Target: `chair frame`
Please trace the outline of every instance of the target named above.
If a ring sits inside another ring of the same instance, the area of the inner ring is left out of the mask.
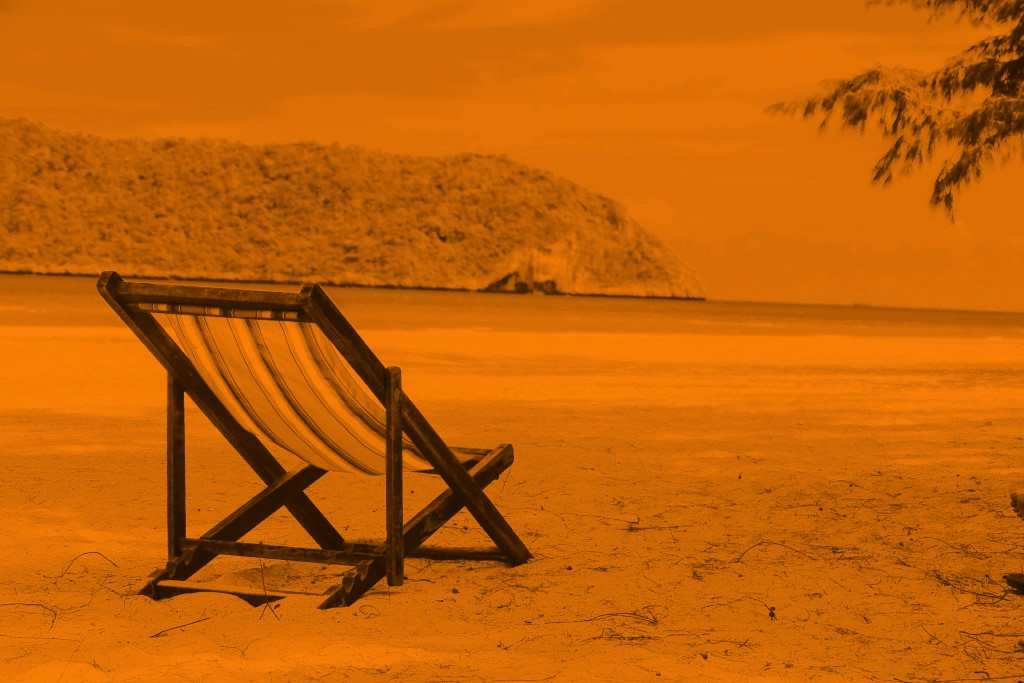
[[[445,443],[402,389],[400,368],[384,366],[320,286],[308,283],[297,293],[127,281],[113,271],[104,272],[96,283],[100,294],[167,371],[167,523],[168,563],[153,574],[140,592],[157,599],[186,592],[216,591],[233,593],[255,605],[282,598],[286,593],[187,581],[220,554],[351,566],[339,585],[329,589],[320,609],[352,604],[386,576],[391,587],[403,584],[404,558],[500,560],[513,567],[527,561],[532,555],[483,490],[514,462],[513,446],[505,443],[492,449],[452,449]],[[203,314],[239,317],[265,317],[316,324],[385,408],[385,542],[377,544],[346,541],[304,492],[328,471],[307,464],[287,472],[261,440],[241,425],[219,399],[184,352],[152,315],[166,306],[205,309]],[[185,394],[196,405],[267,486],[197,539],[186,534],[185,445]],[[411,519],[405,522],[402,495],[402,434],[407,435],[448,488]],[[238,540],[284,506],[320,547],[306,548],[249,543]],[[497,550],[426,547],[422,543],[465,507],[494,542]]]

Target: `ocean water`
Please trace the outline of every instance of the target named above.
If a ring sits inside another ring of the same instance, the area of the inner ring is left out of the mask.
[[[438,291],[329,287],[330,295],[357,329],[396,330],[439,329],[465,329],[516,332],[547,332],[632,334],[780,336],[837,335],[847,337],[898,337],[982,339],[987,338],[1024,339],[1024,313],[878,308],[873,307],[592,297],[495,294]],[[0,325],[39,326],[86,326],[121,325],[96,291],[94,278],[26,275],[0,275]],[[294,289],[287,286],[257,285],[265,288]]]

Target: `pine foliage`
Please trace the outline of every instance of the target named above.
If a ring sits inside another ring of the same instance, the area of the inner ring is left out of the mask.
[[[826,91],[801,102],[775,105],[772,109],[819,119],[823,127],[836,120],[843,127],[863,129],[870,124],[878,125],[890,145],[874,166],[873,179],[887,185],[897,175],[916,169],[939,153],[944,161],[934,182],[930,204],[944,207],[952,217],[956,193],[978,178],[993,161],[1020,157],[1024,138],[1024,0],[887,0],[885,4],[908,4],[930,12],[933,17],[948,14],[999,31],[966,49],[939,69],[929,72],[900,68],[877,67],[850,78],[830,83]]]

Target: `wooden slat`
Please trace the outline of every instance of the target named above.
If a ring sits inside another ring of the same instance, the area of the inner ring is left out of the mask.
[[[343,549],[334,550],[231,541],[201,538],[185,538],[182,542],[185,550],[203,550],[214,554],[315,563],[353,566],[361,561],[378,557],[377,551],[382,544],[369,542],[347,543]],[[436,560],[508,561],[506,555],[498,550],[458,547],[420,547],[405,552],[406,557]]]
[[[175,560],[182,552],[181,539],[187,535],[186,526],[185,431],[184,396],[183,388],[176,380],[173,373],[169,372],[167,380],[167,506],[168,560]]]
[[[184,353],[149,313],[129,310],[120,298],[120,291],[136,283],[126,283],[116,272],[106,271],[98,280],[97,287],[101,295],[167,371],[173,373],[197,406],[265,483],[271,484],[285,474],[285,470],[259,439],[242,427],[209,387]],[[344,539],[305,495],[297,495],[287,506],[290,512],[322,548],[337,548],[344,544]]]
[[[448,489],[436,498],[404,526],[403,533],[406,554],[412,557],[419,546],[464,507],[463,497]],[[386,545],[380,545],[375,551],[373,559],[363,561],[346,573],[340,586],[330,591],[326,599],[319,606],[320,610],[342,605],[351,605],[386,575],[385,556]],[[495,449],[467,473],[478,487],[485,487],[496,479],[512,464],[514,458],[512,448],[506,444]]]
[[[456,458],[463,467],[470,468],[476,464],[486,455],[491,451],[487,449],[473,449],[480,452],[468,452],[468,449],[459,449],[451,448],[452,452],[456,454]],[[431,468],[414,470],[418,473],[434,475],[438,475],[438,470]]]
[[[256,495],[204,534],[201,538],[226,541],[236,541],[250,531],[325,474],[326,471],[311,465],[306,465],[288,473]],[[182,559],[170,568],[168,578],[177,579],[186,579],[210,562],[217,555],[198,547],[195,551],[183,553]]]
[[[480,458],[476,458],[477,461],[491,452],[492,449],[471,448],[465,447],[449,447],[455,453],[461,453],[463,454],[480,456]],[[465,464],[469,459],[459,459]]]
[[[336,550],[312,549],[289,546],[221,540],[208,538],[191,539],[184,539],[184,547],[198,549],[217,555],[226,555],[327,564],[347,565],[352,566],[363,560],[372,559],[373,553],[377,546],[369,544],[348,544],[345,549]]]
[[[261,522],[286,504],[288,500],[301,492],[326,474],[326,470],[308,464],[291,471],[257,494],[231,514],[204,534],[201,538],[213,538],[231,540],[236,540],[250,531]]]
[[[389,367],[385,406],[386,412],[385,438],[386,520],[386,559],[388,582],[391,586],[403,585],[404,573],[403,551],[404,553],[403,528],[404,521],[402,459],[403,459],[401,398],[402,394],[401,371],[396,367]]]
[[[275,311],[301,311],[301,305],[299,294],[267,290],[250,290],[140,282],[124,282],[119,288],[118,294],[121,301],[126,304],[151,303],[162,303]]]
[[[490,549],[455,547],[425,547],[421,546],[412,550],[406,550],[406,557],[444,561],[448,560],[467,561],[484,561],[507,562],[508,558],[502,551],[495,549]]]
[[[219,307],[171,303],[143,303],[127,304],[129,310],[162,314],[211,317],[236,318],[262,320],[272,320],[294,322],[306,322],[305,314],[301,311],[285,310],[270,310],[259,308]]]

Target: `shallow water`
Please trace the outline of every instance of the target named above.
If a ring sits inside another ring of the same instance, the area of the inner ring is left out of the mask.
[[[526,332],[581,332],[646,334],[773,335],[791,336],[826,335],[889,337],[1024,338],[1024,313],[875,308],[871,307],[591,297],[492,294],[441,291],[329,287],[330,295],[358,329],[467,329]],[[93,278],[0,274],[0,325],[37,326],[89,326],[121,324],[97,294]],[[258,286],[295,291],[295,286]]]

